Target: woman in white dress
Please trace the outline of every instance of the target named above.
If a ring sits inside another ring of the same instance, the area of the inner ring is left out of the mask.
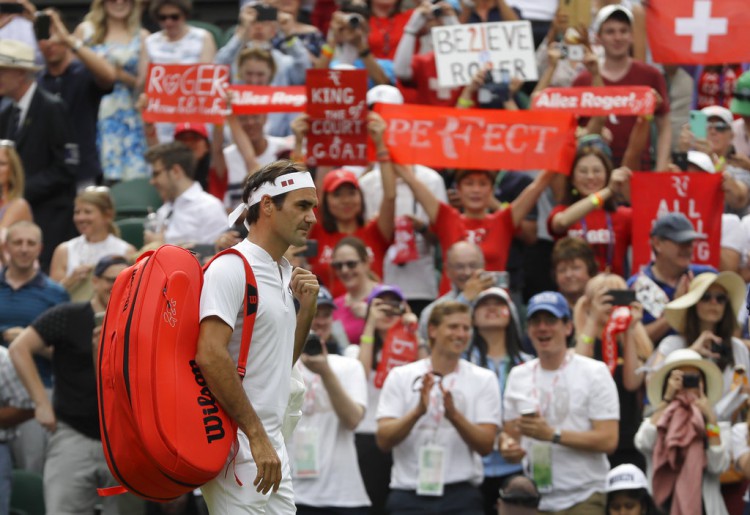
[[[115,208],[107,187],[88,187],[75,198],[74,222],[80,236],[62,243],[54,250],[50,270],[50,277],[64,286],[68,290],[72,301],[89,301],[93,293],[91,279],[93,268],[102,257],[113,255],[131,257],[137,252],[133,246],[119,238],[119,230],[114,223]]]

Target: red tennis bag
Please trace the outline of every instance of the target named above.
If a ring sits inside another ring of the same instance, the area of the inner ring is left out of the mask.
[[[165,244],[155,251],[145,253],[136,263],[119,274],[113,286],[101,332],[98,359],[98,399],[102,443],[110,471],[121,486],[99,490],[100,495],[113,495],[127,491],[148,500],[164,502],[191,491],[214,478],[223,468],[236,437],[237,425],[224,411],[211,393],[195,361],[199,331],[199,307],[204,271],[213,260],[202,269],[196,257],[186,249]],[[258,302],[256,282],[251,268],[243,256],[233,248],[219,254],[232,253],[240,256],[245,266],[246,284],[245,317],[237,372],[243,379]]]

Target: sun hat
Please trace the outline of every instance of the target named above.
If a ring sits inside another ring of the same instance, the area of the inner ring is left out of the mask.
[[[611,5],[606,5],[599,10],[591,26],[594,34],[598,34],[602,24],[611,18],[614,14],[621,14],[628,19],[631,26],[633,25],[633,16],[631,11],[621,5],[615,4]]]
[[[33,48],[25,43],[15,40],[14,39],[0,39],[0,68],[6,68],[21,69],[31,71],[39,71],[42,67],[35,65],[35,57]]]
[[[687,293],[668,303],[664,310],[665,317],[669,324],[680,333],[684,332],[688,308],[697,304],[711,285],[716,284],[721,286],[727,291],[730,306],[736,318],[744,304],[746,290],[744,281],[737,273],[730,271],[724,271],[719,273],[707,272],[697,275],[691,282]]]
[[[656,406],[662,401],[664,384],[670,372],[678,367],[689,366],[697,368],[705,375],[706,387],[706,395],[709,401],[713,406],[723,395],[723,376],[717,365],[711,361],[703,358],[696,351],[689,349],[679,349],[670,353],[667,357],[661,368],[654,372],[648,384],[647,395],[652,406]]]
[[[750,71],[743,73],[736,82],[732,100],[730,104],[730,109],[732,113],[742,116],[750,116]]]
[[[648,482],[643,471],[633,464],[622,464],[612,469],[611,469],[606,478],[606,483],[605,487],[607,493],[616,492],[624,490],[648,489]]]

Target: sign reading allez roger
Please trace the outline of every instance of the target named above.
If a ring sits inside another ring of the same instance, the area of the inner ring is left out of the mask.
[[[148,97],[148,102],[142,116],[145,122],[184,122],[223,123],[226,106],[226,90],[229,84],[230,66],[210,64],[176,65],[178,64],[164,65],[151,63],[149,67],[145,91]]]
[[[643,86],[632,86],[624,87],[607,86],[603,87],[547,88],[532,99],[532,110],[550,110],[570,112],[582,116],[607,116],[611,114],[628,116],[653,114],[655,109],[655,97],[651,88]]]
[[[307,100],[304,86],[289,86],[285,87],[269,86],[232,85],[228,88],[234,92],[232,103],[232,112],[237,115],[281,112],[304,112]]]
[[[308,100],[306,110],[309,117],[310,128],[307,137],[307,161],[311,166],[328,165],[366,165],[368,161],[367,144],[367,108],[366,104],[367,74],[366,70],[340,70],[319,69],[307,71],[306,85]]]
[[[480,23],[433,27],[431,32],[432,36],[439,86],[444,87],[464,86],[470,83],[474,75],[487,63],[491,63],[494,80],[498,83],[504,75],[511,79],[517,77],[527,81],[538,80],[538,72],[535,57],[535,51],[531,23],[527,21],[504,22]]]

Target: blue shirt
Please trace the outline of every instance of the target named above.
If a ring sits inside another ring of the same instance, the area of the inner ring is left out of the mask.
[[[12,288],[6,279],[6,268],[0,271],[0,332],[13,327],[27,327],[42,313],[48,309],[60,303],[69,301],[68,292],[59,284],[51,280],[47,275],[40,271],[35,277],[16,290]],[[52,387],[52,370],[50,361],[35,355],[35,361],[44,385],[48,388]],[[2,342],[7,347],[10,342]]]

